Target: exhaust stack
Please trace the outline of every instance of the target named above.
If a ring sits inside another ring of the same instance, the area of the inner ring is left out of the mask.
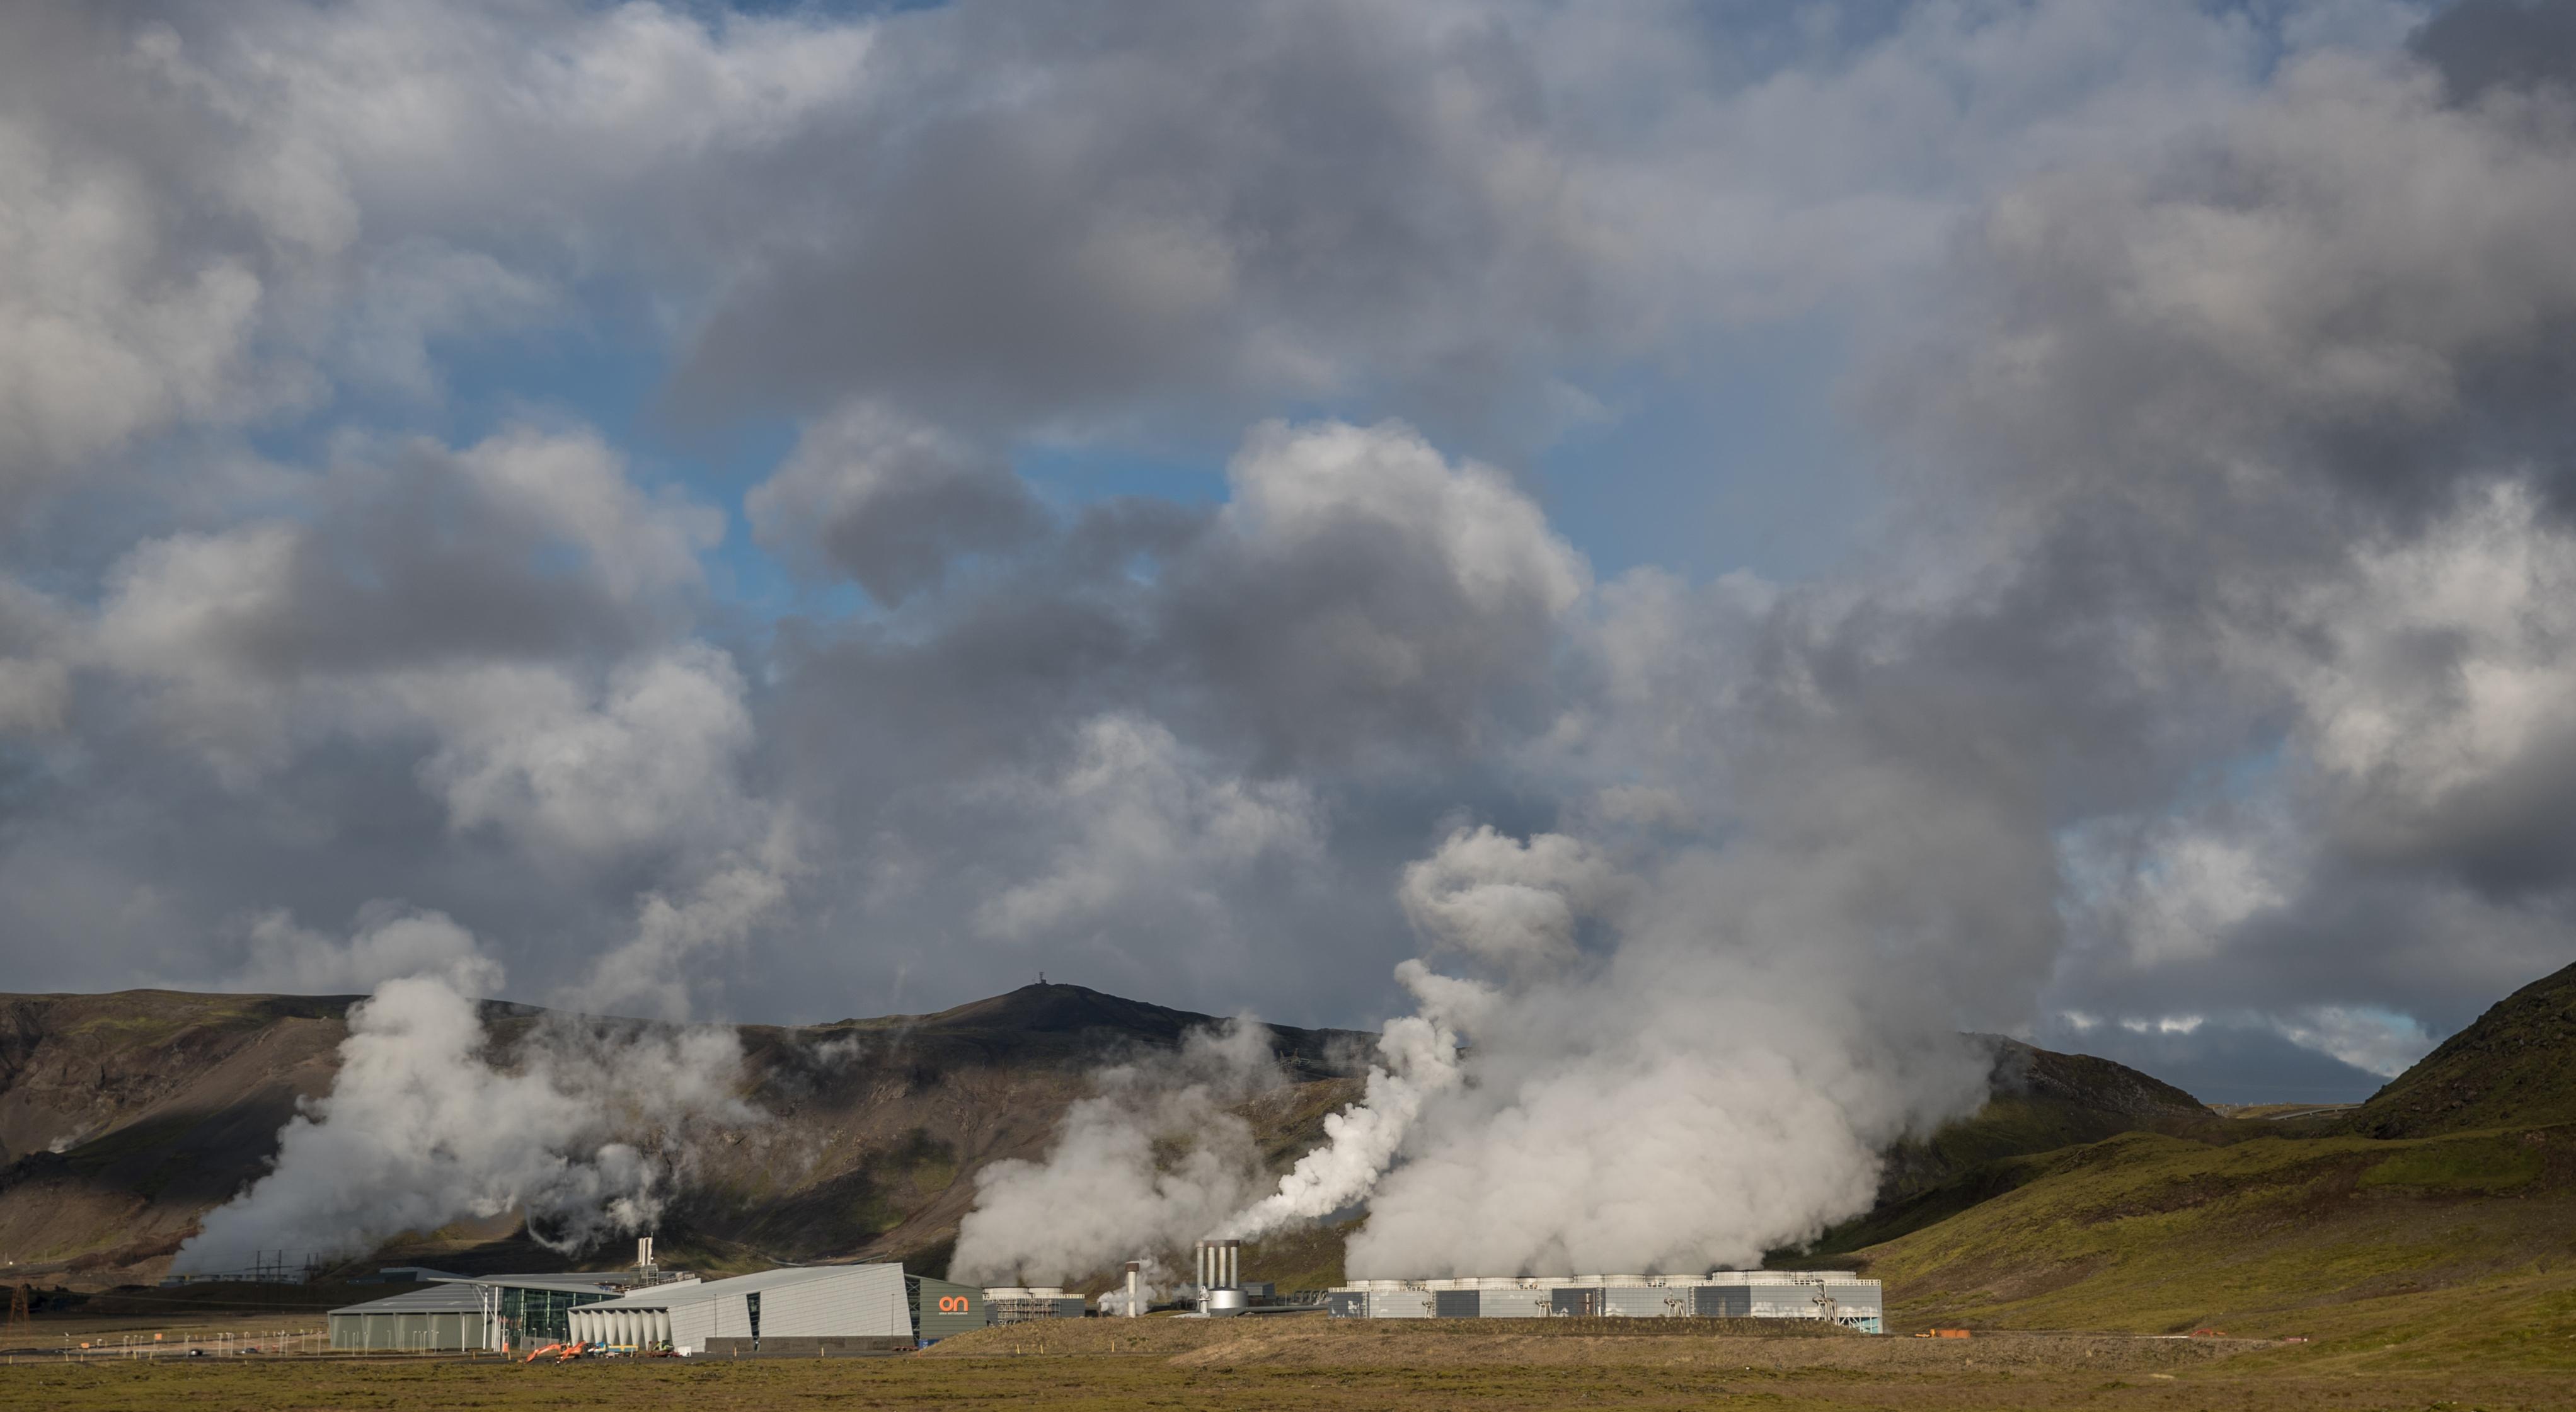
[[[1195,1250],[1198,1274],[1200,1313],[1210,1317],[1228,1316],[1241,1312],[1249,1303],[1240,1286],[1240,1239],[1210,1239],[1198,1241]]]

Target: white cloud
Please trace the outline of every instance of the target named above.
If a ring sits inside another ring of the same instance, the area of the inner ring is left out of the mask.
[[[423,783],[444,801],[457,828],[497,827],[532,845],[595,857],[701,834],[722,838],[740,828],[745,808],[734,767],[754,736],[742,677],[727,654],[703,643],[687,643],[643,655],[618,666],[595,691],[559,669],[492,667],[470,673],[408,677],[401,689],[436,731],[440,746],[419,766]]]
[[[2368,1007],[2318,1006],[2275,1022],[2281,1034],[2295,1043],[2329,1055],[2362,1070],[2392,1079],[2433,1049],[2436,1041],[2413,1016]]]
[[[629,479],[622,458],[587,428],[557,435],[517,426],[458,454],[459,469],[504,518],[584,551],[589,571],[619,598],[696,587],[703,578],[697,556],[719,544],[725,527],[722,511],[672,495],[650,496]]]
[[[1092,719],[1081,726],[1071,758],[1053,775],[1009,781],[996,796],[1022,814],[1019,826],[1053,842],[1041,875],[1011,884],[976,906],[974,923],[986,935],[1021,941],[1112,922],[1128,909],[1181,909],[1212,934],[1229,932],[1227,885],[1263,862],[1309,862],[1321,847],[1324,819],[1308,787],[1293,781],[1264,781],[1223,773],[1157,721],[1114,714]]]

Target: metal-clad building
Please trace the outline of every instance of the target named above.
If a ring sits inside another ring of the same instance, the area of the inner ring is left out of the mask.
[[[571,1337],[600,1347],[649,1351],[664,1347],[683,1354],[862,1353],[910,1346],[915,1336],[908,1285],[898,1264],[785,1267],[733,1278],[649,1287],[570,1312]]]
[[[1433,1292],[1420,1286],[1405,1287],[1398,1282],[1374,1281],[1368,1293],[1368,1318],[1404,1318],[1425,1319],[1437,1316]]]
[[[1087,1302],[1079,1295],[1069,1295],[1059,1286],[1034,1287],[987,1287],[981,1291],[992,1324],[1003,1325],[1042,1319],[1085,1317]]]
[[[1719,1271],[1703,1276],[1610,1275],[1460,1278],[1419,1281],[1377,1280],[1356,1282],[1329,1292],[1326,1307],[1333,1317],[1384,1318],[1613,1317],[1637,1318],[1692,1317],[1825,1319],[1869,1333],[1883,1333],[1883,1296],[1879,1282],[1841,1271]]]
[[[985,1327],[994,1320],[986,1291],[970,1286],[923,1276],[904,1276],[914,1325],[920,1342],[928,1342]]]
[[[489,1346],[485,1299],[474,1287],[440,1284],[330,1311],[328,1321],[331,1347],[336,1351],[449,1351],[480,1350]]]
[[[491,1350],[502,1348],[507,1340],[548,1342],[564,1337],[568,1313],[574,1306],[612,1299],[620,1275],[552,1275],[440,1276],[430,1287],[332,1311],[327,1318],[334,1350],[446,1351]]]

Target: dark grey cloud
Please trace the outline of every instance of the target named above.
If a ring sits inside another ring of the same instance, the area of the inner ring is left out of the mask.
[[[999,455],[970,448],[936,430],[876,406],[860,403],[808,429],[785,466],[749,496],[746,507],[757,535],[812,572],[827,568],[860,583],[881,604],[893,605],[938,581],[960,556],[1015,550],[1043,531],[1046,515],[1036,498]]]
[[[1583,245],[1604,236],[1568,199],[1524,15],[1318,7],[1146,5],[1037,11],[967,4],[935,23],[889,27],[903,67],[878,76],[895,89],[866,141],[837,145],[800,176],[825,194],[755,246],[743,274],[722,294],[681,371],[681,396],[717,406],[821,406],[854,392],[951,414],[1089,425],[1145,405],[1167,416],[1237,419],[1275,397],[1316,399],[1390,381],[1405,399],[1495,416],[1512,409],[1492,402],[1540,380],[1552,352],[1603,336],[1618,317]]]
[[[2471,102],[2493,90],[2568,84],[2576,75],[2576,7],[2563,0],[2457,0],[2439,12],[2410,38],[2409,47],[2438,70],[2451,97]]]

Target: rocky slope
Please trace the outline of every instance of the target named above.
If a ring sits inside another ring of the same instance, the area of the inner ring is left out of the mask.
[[[2576,966],[2569,966],[2512,993],[2391,1082],[2342,1121],[2347,1130],[2380,1138],[2418,1137],[2500,1127],[2576,1123]]]

